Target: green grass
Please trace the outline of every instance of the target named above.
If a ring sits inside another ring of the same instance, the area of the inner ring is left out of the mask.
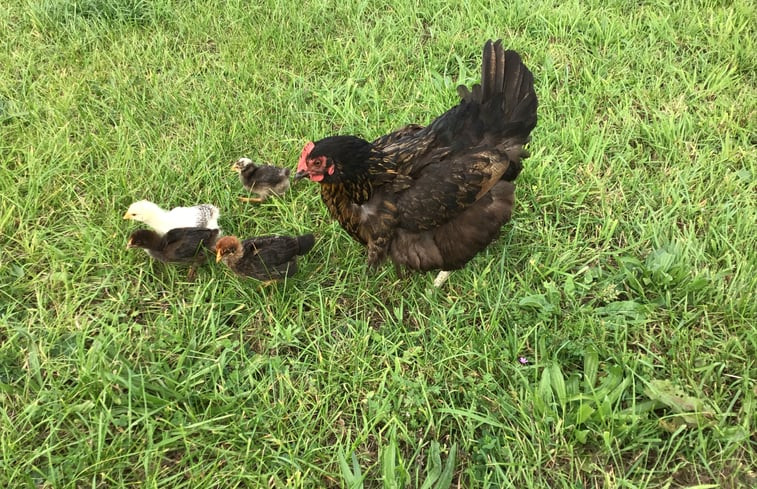
[[[352,2],[235,2],[12,0],[0,6],[0,409],[0,487],[403,487],[419,487],[453,460],[452,487],[574,488],[747,487],[757,484],[757,360],[757,263],[755,241],[757,167],[757,13],[752,1],[549,2]],[[362,249],[330,221],[313,184],[298,183],[287,196],[253,207],[236,201],[243,191],[228,167],[240,155],[293,167],[305,141],[331,134],[350,133],[372,138],[411,122],[426,122],[456,103],[455,85],[476,82],[483,41],[501,36],[533,70],[540,102],[539,121],[518,186],[516,213],[497,241],[439,290],[430,290],[431,275],[397,277],[391,266],[368,272]],[[314,232],[318,240],[296,277],[270,288],[234,276],[222,266],[207,265],[190,284],[185,270],[149,262],[143,253],[125,251],[125,238],[134,227],[120,218],[129,203],[143,197],[169,207],[210,201],[222,207],[221,225],[229,235]]]

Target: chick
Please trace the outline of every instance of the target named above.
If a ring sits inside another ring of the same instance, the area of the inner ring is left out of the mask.
[[[143,248],[153,258],[166,263],[187,263],[192,265],[187,276],[191,280],[194,276],[195,266],[202,263],[206,260],[205,250],[214,251],[220,229],[212,229],[192,227],[170,229],[163,237],[153,230],[141,229],[133,232],[130,236],[127,243],[127,249],[134,248]]]
[[[232,171],[238,172],[240,180],[244,187],[249,191],[257,195],[259,197],[239,197],[242,202],[262,203],[269,195],[282,195],[289,189],[290,185],[289,177],[290,169],[267,165],[256,165],[252,160],[243,157],[236,161],[232,166]]]
[[[280,280],[291,276],[297,272],[297,263],[296,256],[306,254],[314,246],[314,235],[306,234],[298,237],[282,236],[265,236],[248,239],[242,242],[237,237],[227,236],[220,238],[216,244],[216,261],[222,261],[233,271],[240,276],[251,277],[263,281]]]
[[[133,232],[128,239],[127,248],[143,248],[151,257],[163,262],[178,263],[197,263],[205,260],[203,248],[211,251],[215,251],[215,245],[220,230],[194,227],[173,228],[162,236],[153,230],[141,229]]]
[[[160,235],[164,235],[170,230],[176,228],[187,228],[192,227],[214,229],[219,229],[218,220],[220,213],[218,208],[210,204],[202,204],[191,207],[176,207],[168,211],[147,200],[141,200],[131,204],[122,218],[143,222],[153,229]]]

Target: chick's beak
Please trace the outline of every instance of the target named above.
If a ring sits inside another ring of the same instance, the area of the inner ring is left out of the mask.
[[[239,172],[240,170],[240,169],[237,163],[233,163],[230,169],[233,172]]]
[[[219,249],[217,249],[216,252],[216,263],[220,262],[222,258],[222,251]]]
[[[131,220],[132,218],[132,216],[127,212],[126,212],[123,217],[123,219],[127,220]]]

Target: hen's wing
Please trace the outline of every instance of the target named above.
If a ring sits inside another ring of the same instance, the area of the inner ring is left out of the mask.
[[[474,85],[470,91],[462,86],[457,89],[463,100],[423,129],[416,127],[412,130],[383,141],[385,145],[381,150],[396,158],[398,176],[395,180],[393,189],[398,195],[396,202],[400,227],[413,231],[432,229],[452,219],[487,194],[499,180],[513,181],[521,169],[520,159],[524,156],[523,145],[528,141],[530,132],[536,124],[537,99],[533,86],[533,77],[515,51],[503,51],[500,40],[493,44],[490,40],[484,47],[481,85]]]
[[[385,152],[394,154],[403,150],[401,149],[407,146],[406,143],[419,133],[424,127],[417,124],[410,124],[388,134],[381,136],[372,142],[372,146],[380,148]]]

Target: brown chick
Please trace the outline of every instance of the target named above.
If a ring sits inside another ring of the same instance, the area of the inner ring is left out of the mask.
[[[282,168],[270,165],[256,165],[251,159],[242,157],[232,165],[232,170],[238,172],[240,180],[244,187],[249,191],[257,195],[259,197],[239,197],[242,202],[261,203],[271,195],[282,195],[289,189],[290,185],[289,176],[290,172],[290,168]]]
[[[297,255],[301,256],[308,252],[314,245],[314,237],[311,233],[296,237],[284,236],[267,236],[257,237],[241,241],[236,236],[226,236],[219,239],[216,245],[216,261],[223,261],[232,271],[241,276],[250,277],[263,281],[280,280],[293,275],[297,272]]]
[[[146,229],[141,229],[133,232],[130,236],[127,243],[127,249],[134,248],[143,248],[153,258],[166,263],[182,263],[191,264],[189,278],[193,278],[195,265],[203,263],[206,259],[204,249],[213,251],[215,243],[218,238],[219,229],[195,228],[188,228],[175,228],[170,230],[163,236],[154,231]]]

